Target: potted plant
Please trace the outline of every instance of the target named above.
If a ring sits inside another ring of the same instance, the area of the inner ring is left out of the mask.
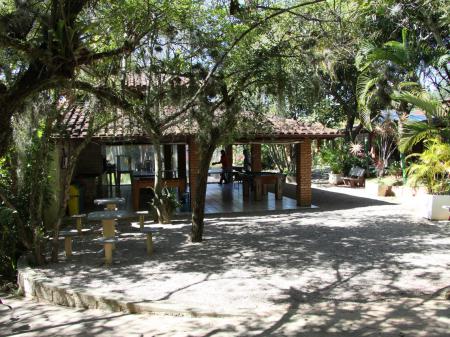
[[[172,192],[166,187],[164,187],[159,195],[155,193],[155,195],[151,203],[150,202],[150,207],[153,212],[155,222],[166,224],[171,223],[172,218],[176,208],[180,207],[181,205],[177,198],[176,194]]]
[[[322,150],[321,155],[321,159],[322,163],[330,167],[329,180],[329,184],[337,185],[343,182],[342,179],[346,163],[347,151],[344,151],[340,146],[335,148],[327,148]]]
[[[335,185],[337,185],[343,182],[343,167],[341,163],[339,162],[333,162],[329,163],[331,173],[330,171],[329,176],[329,183]]]
[[[414,188],[421,184],[426,187],[428,194],[425,195],[423,200],[421,214],[425,217],[432,220],[448,220],[448,212],[441,207],[445,205],[450,205],[450,144],[442,141],[438,138],[434,138],[426,141],[426,150],[419,154],[416,153],[408,156],[407,159],[414,158],[419,159],[409,167],[408,172],[409,182]]]
[[[392,189],[392,188],[396,183],[396,179],[388,176],[389,177],[382,177],[378,178],[378,196],[395,196],[395,194]]]

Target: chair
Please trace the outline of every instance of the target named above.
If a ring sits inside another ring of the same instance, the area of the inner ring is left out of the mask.
[[[242,173],[238,171],[234,171],[233,174],[234,177],[233,182],[233,187],[235,182],[236,183],[239,190],[239,184],[242,184],[243,180]]]
[[[343,177],[343,181],[345,185],[347,185],[351,187],[365,187],[365,171],[363,168],[357,167],[352,167],[349,173],[349,177]]]

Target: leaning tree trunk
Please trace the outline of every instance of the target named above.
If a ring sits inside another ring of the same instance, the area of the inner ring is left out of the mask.
[[[192,242],[200,242],[202,241],[204,226],[204,215],[206,194],[208,174],[209,167],[214,151],[216,147],[216,144],[209,144],[206,148],[200,147],[201,152],[199,169],[198,176],[196,177],[195,200],[193,200],[192,221],[191,238]]]
[[[153,205],[158,217],[158,222],[165,224],[170,223],[172,219],[172,205],[168,204],[170,202],[167,197],[163,192],[163,173],[162,166],[161,145],[159,139],[153,136],[154,155],[155,169],[154,198],[154,203]]]
[[[78,159],[81,152],[89,142],[90,138],[88,138],[81,144],[75,148],[74,153],[70,157],[68,161],[67,168],[64,177],[62,181],[61,187],[62,195],[61,193],[62,200],[59,206],[57,219],[54,225],[52,241],[51,262],[58,262],[59,242],[59,233],[63,218],[65,214],[68,202],[70,195],[70,187],[73,175],[76,165]]]

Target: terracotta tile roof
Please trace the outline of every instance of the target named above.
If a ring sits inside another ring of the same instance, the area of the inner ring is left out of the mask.
[[[261,128],[257,128],[258,131],[249,134],[257,138],[284,138],[282,139],[296,138],[300,136],[300,138],[330,138],[342,136],[341,132],[336,129],[327,128],[320,123],[308,123],[297,120],[285,118],[277,116],[271,116],[261,123],[265,124]]]
[[[244,123],[247,129],[256,131],[241,132],[241,136],[236,142],[265,141],[294,141],[306,138],[316,139],[321,138],[334,138],[344,136],[339,130],[328,128],[319,123],[311,124],[296,120],[273,116],[261,119],[258,121],[249,119]],[[148,142],[149,138],[147,134],[139,123],[129,116],[117,111],[114,116],[115,120],[100,128],[96,131],[93,139],[102,140],[106,142]],[[78,139],[86,137],[89,131],[89,119],[91,118],[87,107],[78,107],[70,110],[66,115],[64,119],[64,132],[60,132],[60,136],[64,134],[72,139]],[[165,141],[184,142],[188,137],[193,136],[197,133],[198,126],[190,120],[186,119],[180,124],[170,127],[165,133]]]

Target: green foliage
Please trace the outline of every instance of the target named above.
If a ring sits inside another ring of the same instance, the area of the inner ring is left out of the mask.
[[[0,204],[0,280],[2,276],[6,278],[13,278],[16,270],[17,262],[17,258],[21,251],[19,243],[18,230],[14,215],[11,209]]]
[[[411,185],[415,187],[422,184],[425,186],[430,194],[450,194],[450,143],[442,143],[440,139],[431,139],[426,141],[426,150],[419,154],[413,154],[408,156],[407,159],[417,158],[417,162],[414,162],[408,169],[408,178]]]
[[[319,154],[319,161],[321,165],[325,165],[329,166],[332,173],[339,174],[346,174],[350,171],[351,167],[355,166],[364,167],[365,165],[364,159],[357,156],[351,154],[349,146],[345,142],[339,141],[321,147]]]
[[[0,282],[2,278],[9,279],[14,279],[17,263],[17,258],[23,250],[19,239],[15,211],[8,207],[3,198],[11,197],[11,179],[10,172],[7,167],[8,158],[0,158],[0,192],[2,196],[0,199]]]
[[[446,105],[440,100],[432,98],[428,93],[422,92],[415,94],[407,92],[397,92],[393,94],[393,99],[403,101],[413,106],[418,108],[425,113],[426,121],[422,122],[412,121],[405,123],[403,132],[399,144],[399,150],[403,152],[411,150],[414,145],[417,144],[426,139],[439,138],[444,142],[450,142],[450,114]]]
[[[181,207],[181,204],[177,198],[177,194],[166,187],[163,187],[160,193],[155,193],[153,188],[154,196],[150,204],[150,208],[153,213],[158,220],[163,223],[169,223],[174,213],[177,208]]]
[[[395,176],[386,176],[378,178],[377,183],[378,181],[378,185],[393,186],[401,186],[403,183],[401,179]]]
[[[386,171],[388,175],[389,175],[397,177],[401,177],[402,175],[402,170],[401,163],[398,161],[394,161],[390,163]]]

